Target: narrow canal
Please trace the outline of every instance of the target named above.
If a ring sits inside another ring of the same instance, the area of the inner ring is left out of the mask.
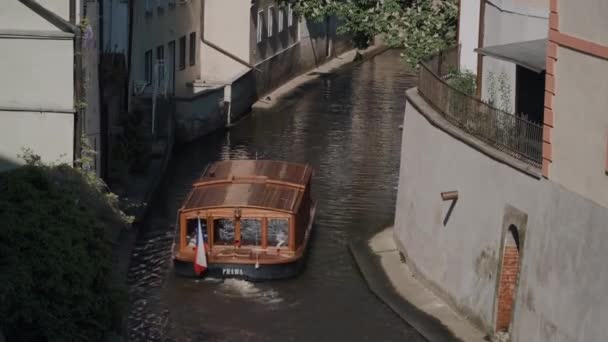
[[[398,177],[401,125],[405,106],[404,91],[415,84],[415,76],[399,61],[399,52],[389,51],[372,59],[298,88],[271,111],[257,111],[229,132],[222,132],[180,148],[176,153],[160,192],[154,202],[134,252],[129,274],[131,303],[129,318],[130,340],[135,341],[423,341],[421,337],[370,292],[357,270],[347,249],[349,238],[370,236],[392,222]],[[237,280],[206,279],[202,280],[178,278],[173,274],[170,260],[173,231],[169,226],[174,224],[177,210],[190,187],[208,162],[220,159],[276,159],[310,163],[317,169],[313,179],[313,195],[320,204],[307,266],[301,276],[291,280],[255,284]]]

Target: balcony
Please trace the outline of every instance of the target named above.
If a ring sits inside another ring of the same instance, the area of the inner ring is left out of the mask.
[[[450,70],[458,69],[458,47],[445,51],[421,63],[419,73],[418,90],[420,95],[448,121],[465,132],[488,144],[494,148],[536,168],[540,168],[542,164],[542,138],[543,126],[527,120],[523,117],[508,113],[492,106],[462,92],[448,84],[446,78]]]

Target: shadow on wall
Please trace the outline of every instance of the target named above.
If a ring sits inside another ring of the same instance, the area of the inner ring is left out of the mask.
[[[2,172],[10,170],[18,167],[21,166],[21,165],[17,163],[13,160],[8,159],[6,156],[0,155],[0,172]]]

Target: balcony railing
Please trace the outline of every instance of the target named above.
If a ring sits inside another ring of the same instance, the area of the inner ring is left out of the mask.
[[[420,95],[430,104],[446,119],[454,125],[501,151],[534,167],[540,168],[542,164],[542,126],[491,106],[474,97],[467,95],[448,84],[446,77],[450,70],[458,68],[458,48],[452,48],[420,64],[418,88]]]

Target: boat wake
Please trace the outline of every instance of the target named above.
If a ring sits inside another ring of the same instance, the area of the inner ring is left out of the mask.
[[[264,288],[261,286],[248,281],[235,279],[226,279],[220,284],[214,292],[219,295],[230,298],[242,298],[254,301],[263,304],[275,304],[283,302],[283,298],[280,297],[277,291],[271,288]]]

